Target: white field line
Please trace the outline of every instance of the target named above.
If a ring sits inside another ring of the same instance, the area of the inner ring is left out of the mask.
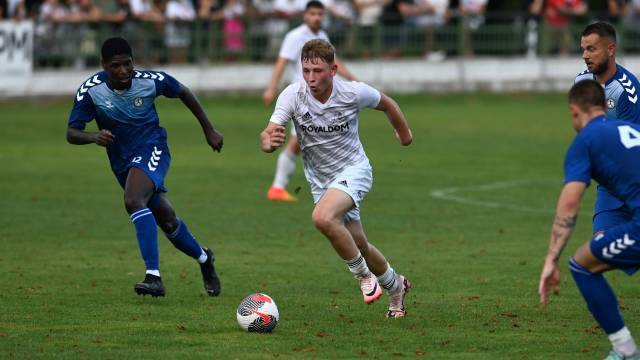
[[[518,211],[534,213],[553,214],[554,210],[508,203],[496,201],[491,201],[479,200],[466,196],[456,195],[462,191],[486,191],[502,189],[522,187],[536,183],[556,183],[559,191],[562,185],[561,180],[557,179],[518,179],[520,180],[504,181],[478,185],[446,188],[431,191],[430,195],[435,198],[465,204],[489,208],[504,209],[509,209]]]

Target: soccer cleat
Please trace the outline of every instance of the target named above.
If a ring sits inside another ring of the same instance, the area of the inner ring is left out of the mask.
[[[267,199],[271,201],[280,201],[287,202],[298,201],[297,197],[294,196],[287,192],[286,189],[273,186],[269,188],[267,195]]]
[[[636,351],[633,355],[629,356],[626,357],[614,351],[611,351],[607,357],[603,360],[640,360],[640,352]]]
[[[134,285],[134,291],[139,295],[145,296],[148,294],[152,296],[152,297],[165,296],[165,289],[161,279],[161,277],[150,274],[146,274],[145,279],[141,282]]]
[[[201,271],[205,290],[209,296],[216,296],[220,295],[221,291],[221,284],[218,276],[215,270],[214,263],[215,259],[212,251],[208,248],[203,248],[203,249],[207,255],[207,259],[204,263],[200,264]]]
[[[382,294],[382,289],[378,283],[377,278],[374,274],[370,272],[369,275],[362,277],[357,277],[363,295],[364,303],[371,304],[380,298]]]
[[[401,281],[402,287],[395,293],[389,293],[390,300],[388,309],[386,317],[391,318],[400,318],[406,316],[406,310],[404,304],[404,300],[407,293],[412,286],[411,282],[402,275],[398,275],[397,281]]]

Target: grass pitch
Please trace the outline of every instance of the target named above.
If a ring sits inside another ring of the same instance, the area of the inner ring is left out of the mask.
[[[226,136],[222,154],[211,153],[195,120],[178,100],[162,100],[157,104],[162,124],[168,131],[173,163],[166,182],[172,203],[201,243],[215,249],[224,291],[219,298],[205,297],[197,264],[174,249],[164,237],[160,238],[161,270],[168,294],[163,300],[136,296],[131,288],[145,273],[134,234],[122,203],[122,192],[110,171],[104,150],[94,145],[71,146],[64,139],[69,102],[11,102],[2,104],[0,153],[3,169],[0,178],[0,358],[194,358],[225,359],[316,358],[320,359],[397,358],[460,359],[591,359],[604,357],[610,345],[591,318],[565,267],[561,292],[545,310],[538,306],[537,286],[556,198],[561,187],[563,153],[573,136],[563,95],[466,95],[397,97],[413,129],[415,142],[406,149],[397,144],[383,114],[368,109],[361,114],[360,134],[374,169],[374,186],[362,205],[363,223],[371,241],[386,254],[394,268],[409,277],[415,286],[408,297],[408,317],[399,321],[384,318],[388,298],[368,307],[363,303],[356,283],[328,243],[310,224],[311,196],[300,166],[289,188],[299,190],[300,202],[288,204],[266,202],[265,193],[272,179],[276,156],[260,152],[257,139],[270,114],[256,98],[210,98],[203,101],[213,122]],[[281,321],[273,334],[244,334],[236,325],[235,308],[245,295],[259,291],[271,295],[280,307]],[[608,275],[619,297],[630,330],[640,331],[638,324],[640,299],[633,280],[617,271]],[[594,189],[585,200],[578,228],[563,257],[563,263],[589,235]]]

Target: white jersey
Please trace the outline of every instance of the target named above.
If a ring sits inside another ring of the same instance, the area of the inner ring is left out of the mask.
[[[292,82],[303,82],[301,55],[302,49],[305,43],[311,40],[320,39],[330,42],[328,35],[322,30],[320,30],[316,33],[312,32],[310,28],[305,23],[288,32],[285,37],[278,56],[289,60],[290,64],[290,69],[293,75]]]
[[[333,86],[332,93],[327,102],[323,104],[313,97],[306,83],[302,82],[291,84],[279,95],[274,112],[269,121],[285,127],[289,120],[293,120],[303,156],[305,175],[310,183],[321,188],[325,188],[330,184],[334,177],[347,167],[368,160],[359,138],[358,129],[358,114],[361,109],[367,107],[374,108],[379,104],[381,96],[379,91],[364,83],[358,82],[350,82],[337,79],[333,79]]]

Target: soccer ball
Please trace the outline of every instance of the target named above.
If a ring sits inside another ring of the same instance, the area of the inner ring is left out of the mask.
[[[250,332],[262,332],[260,333],[271,332],[276,326],[279,319],[279,312],[274,300],[268,295],[261,293],[254,293],[244,298],[238,307],[237,312],[237,320],[240,327],[244,330]]]

